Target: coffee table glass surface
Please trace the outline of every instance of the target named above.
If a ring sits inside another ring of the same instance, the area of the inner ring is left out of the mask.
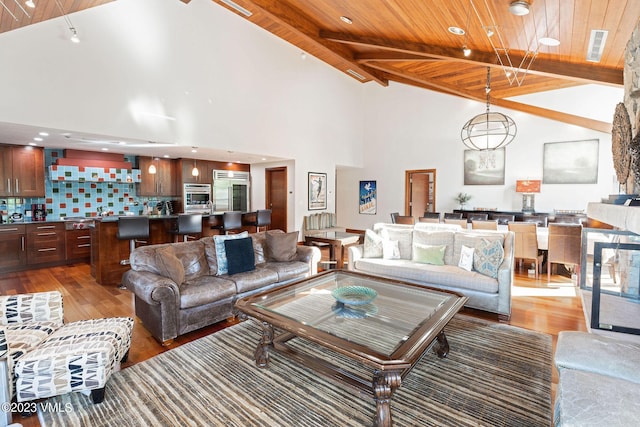
[[[379,360],[405,359],[411,355],[411,350],[420,339],[432,339],[444,327],[438,323],[446,321],[458,311],[465,298],[457,294],[346,271],[336,271],[310,278],[291,286],[268,292],[256,298],[250,298],[250,310],[247,314],[252,315],[251,311],[260,312],[259,319],[290,330],[295,328],[297,336],[305,336],[304,329],[318,339],[318,334],[327,334],[342,341],[343,350],[369,354]],[[415,335],[420,330],[422,334]]]

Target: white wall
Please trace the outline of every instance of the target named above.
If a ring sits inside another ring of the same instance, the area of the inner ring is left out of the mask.
[[[7,66],[0,67],[0,79],[5,83],[0,101],[0,121],[128,138],[266,154],[287,159],[290,170],[290,229],[298,229],[307,210],[307,173],[327,172],[329,193],[328,211],[336,211],[340,224],[361,229],[381,220],[387,221],[391,211],[404,211],[404,170],[437,168],[436,208],[442,212],[456,208],[453,196],[462,190],[473,195],[470,205],[520,210],[521,203],[513,188],[516,179],[542,177],[542,147],[544,143],[592,138],[600,139],[599,184],[578,186],[544,185],[536,200],[537,210],[566,209],[585,209],[586,203],[614,192],[609,135],[506,110],[518,125],[518,138],[507,148],[505,186],[464,186],[460,129],[469,118],[485,110],[483,104],[395,83],[386,88],[373,83],[363,84],[308,55],[303,61],[300,50],[208,0],[192,0],[188,5],[176,0],[121,0],[71,15],[82,41],[79,45],[68,42],[69,31],[62,17],[0,35],[0,57]],[[378,215],[358,215],[358,180],[378,180]],[[263,169],[254,167],[253,206],[264,203]],[[570,97],[548,93],[535,95],[536,102],[555,97],[564,109]],[[599,95],[593,109],[612,112],[614,106],[601,103]],[[140,111],[173,116],[175,121],[159,120]],[[572,94],[576,103],[592,102],[593,96]]]
[[[348,165],[362,166],[362,140],[361,83],[309,55],[302,61],[300,50],[209,0],[194,0],[187,4],[174,0],[121,0],[70,15],[82,41],[78,45],[68,41],[69,31],[62,17],[0,35],[0,56],[6,66],[0,67],[0,79],[5,82],[0,100],[0,121],[138,139],[269,155],[296,160],[295,175],[291,180],[293,199],[289,209],[293,225],[302,223],[302,216],[308,213],[306,203],[306,178],[309,171],[328,172],[329,186],[333,189],[336,160]],[[174,116],[176,121],[167,121],[141,112]],[[327,209],[335,211],[334,198],[331,193]]]
[[[586,139],[599,139],[599,157],[598,183],[591,185],[542,185],[541,193],[536,196],[536,210],[550,212],[555,209],[570,210],[585,210],[588,203],[617,192],[611,155],[611,135],[492,106],[492,111],[500,111],[512,117],[518,128],[516,139],[506,147],[505,174],[505,185],[464,185],[463,157],[465,148],[460,137],[460,131],[465,122],[486,109],[484,104],[392,82],[388,88],[372,85],[366,85],[364,104],[366,110],[364,138],[366,145],[363,168],[339,168],[337,179],[340,185],[337,202],[339,223],[363,230],[378,221],[389,221],[391,211],[404,212],[404,171],[415,169],[437,169],[436,210],[443,212],[459,208],[453,197],[462,191],[473,195],[468,207],[496,208],[500,210],[522,210],[522,196],[515,193],[515,180],[520,179],[542,179],[543,143],[571,141]],[[376,215],[359,215],[358,210],[358,188],[360,180],[378,180],[378,207]],[[545,96],[547,107],[558,98],[565,99],[560,104],[567,112],[566,94],[547,92],[535,95],[537,103]],[[600,98],[592,104],[612,116],[617,101],[611,96],[606,103]],[[577,104],[589,98],[588,86],[579,97],[574,87],[572,93]]]

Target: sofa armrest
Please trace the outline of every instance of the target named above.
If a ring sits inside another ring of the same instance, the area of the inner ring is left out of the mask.
[[[355,262],[360,259],[363,255],[364,245],[353,245],[348,247],[348,270],[355,271]]]
[[[503,261],[499,267],[497,279],[498,283],[499,303],[498,312],[502,313],[506,313],[507,319],[510,315],[511,311],[511,291],[514,280],[514,244],[515,234],[512,232],[506,232],[504,240],[504,257]]]
[[[180,294],[178,285],[169,278],[153,273],[145,271],[128,270],[123,274],[122,281],[123,285],[146,303],[151,305],[168,304],[177,308],[180,304]]]
[[[49,292],[43,292],[22,294],[6,296],[0,296],[0,325],[16,324],[37,321],[48,321],[56,323],[58,327],[64,324],[63,315],[63,301],[62,294],[57,291],[51,291]],[[16,316],[7,317],[8,310],[6,309],[9,305],[13,306],[12,310],[16,310]]]
[[[321,253],[318,247],[310,246],[297,245],[296,249],[297,255],[297,260],[304,262],[309,264],[310,275],[314,275],[317,274],[317,265],[321,258]]]

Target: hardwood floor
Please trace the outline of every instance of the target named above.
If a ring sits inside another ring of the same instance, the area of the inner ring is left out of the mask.
[[[69,266],[65,266],[7,274],[0,278],[0,293],[5,295],[53,290],[58,290],[64,295],[65,323],[90,318],[121,316],[131,316],[135,318],[132,292],[118,288],[101,286],[91,277],[89,264],[77,264]],[[571,283],[569,278],[553,274],[551,283],[547,283],[545,273],[536,279],[516,271],[513,301],[512,315],[508,324],[549,334],[553,337],[554,350],[558,332],[565,330],[587,331],[580,299]],[[233,323],[227,321],[178,337],[172,345],[164,348],[151,336],[140,322],[136,319],[129,358],[123,369],[153,356],[224,328]],[[40,426],[37,416],[25,417],[14,415],[14,422],[19,422],[25,427]],[[474,310],[464,310],[465,314],[497,321],[497,316]],[[554,395],[557,382],[557,374],[554,369],[553,384]]]

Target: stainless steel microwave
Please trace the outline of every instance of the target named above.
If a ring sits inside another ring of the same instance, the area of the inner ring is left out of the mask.
[[[210,213],[212,205],[211,206],[212,188],[210,184],[202,184],[184,183],[184,213]]]

